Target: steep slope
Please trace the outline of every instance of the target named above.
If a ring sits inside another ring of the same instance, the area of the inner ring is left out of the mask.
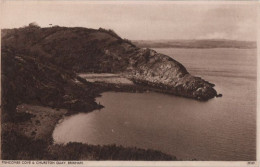
[[[217,92],[213,89],[214,85],[198,77],[195,77],[189,74],[185,67],[181,64],[173,59],[165,55],[157,53],[155,51],[148,49],[140,49],[138,54],[133,58],[131,58],[132,64],[135,64],[130,73],[129,77],[131,77],[136,83],[145,85],[160,89],[165,91],[164,92],[186,97],[193,98],[200,100],[207,100],[216,96]],[[140,61],[141,56],[144,60]]]
[[[83,108],[88,111],[101,107],[95,103],[94,98],[97,94],[91,85],[86,86],[75,82],[77,76],[73,73],[67,71],[45,60],[42,56],[38,55],[36,56],[25,51],[21,52],[12,49],[5,46],[6,47],[2,47],[2,72],[1,76],[2,80],[2,107],[4,116],[1,118],[11,119],[15,112],[18,104],[26,103],[36,104],[59,108],[66,108],[72,110],[79,110]]]
[[[25,50],[37,56],[40,55],[47,61],[63,69],[77,73],[81,72],[112,73],[121,73],[136,83],[136,84],[148,86],[154,89],[158,89],[162,91],[176,95],[202,100],[207,100],[216,96],[217,94],[213,87],[214,85],[200,78],[191,76],[182,64],[165,55],[157,53],[150,49],[140,49],[127,40],[121,38],[111,30],[98,29],[100,30],[81,28],[68,28],[62,27],[42,28],[30,26],[30,27],[8,30],[3,30],[3,47],[7,46],[22,52]]]

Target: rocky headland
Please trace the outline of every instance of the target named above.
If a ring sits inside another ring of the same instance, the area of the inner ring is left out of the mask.
[[[59,118],[64,114],[68,115],[83,111],[88,112],[104,107],[95,102],[95,97],[99,96],[101,92],[112,90],[121,91],[139,91],[152,90],[204,101],[216,97],[217,93],[214,88],[214,84],[197,77],[191,75],[182,64],[167,56],[156,52],[150,49],[138,48],[128,40],[120,38],[113,30],[106,30],[101,28],[97,30],[77,27],[73,28],[61,27],[57,26],[46,28],[41,28],[34,24],[30,24],[29,26],[15,29],[4,29],[1,31],[2,41],[1,45],[2,61],[2,159],[65,159],[74,159],[67,154],[69,147],[77,153],[82,146],[75,144],[70,144],[70,146],[53,146],[51,133],[47,130],[43,131],[28,128],[28,127],[47,126],[44,117],[48,120],[54,120],[53,126],[48,128],[52,129]],[[95,82],[91,82],[79,76],[83,73],[107,73],[118,74],[122,77],[132,81],[134,85],[124,85],[109,83]],[[130,160],[136,159],[143,160],[153,159],[162,160],[173,160],[177,158],[159,152],[148,150],[129,149],[125,149],[127,155],[139,155],[131,157],[120,157],[120,153],[112,159]],[[36,106],[40,106],[49,107],[57,110],[52,110],[51,114],[42,114],[48,110],[43,109],[44,112],[28,112],[18,109],[26,104]],[[35,154],[36,151],[19,143],[28,141],[36,145],[43,154]],[[115,150],[125,152],[123,147],[109,146],[104,149],[108,152]],[[104,154],[102,158],[94,156],[97,154],[86,154],[82,153],[87,160],[90,155],[94,159],[110,159]],[[55,153],[54,158],[50,148],[66,153],[60,155]],[[94,151],[101,148],[85,145],[84,148],[91,147]],[[43,123],[36,117],[40,115]],[[42,138],[35,138],[35,136],[45,136]],[[63,114],[55,114],[56,111]],[[26,127],[20,126],[26,124]],[[39,129],[47,129],[43,127]]]

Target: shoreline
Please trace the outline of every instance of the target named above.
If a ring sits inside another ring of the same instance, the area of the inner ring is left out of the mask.
[[[41,155],[35,159],[52,160],[168,160],[175,161],[178,159],[172,155],[166,154],[158,150],[144,149],[133,147],[124,147],[120,145],[90,145],[85,143],[71,142],[64,144],[55,144],[52,135],[55,128],[60,122],[60,120],[68,116],[83,112],[84,113],[91,112],[104,107],[102,104],[97,104],[94,98],[100,97],[102,93],[111,91],[118,92],[141,93],[150,92],[154,92],[166,94],[173,96],[179,96],[177,97],[188,98],[179,95],[175,95],[167,91],[167,89],[162,89],[142,84],[136,84],[137,81],[131,78],[132,84],[112,83],[95,81],[96,82],[90,82],[86,79],[79,76],[77,77],[78,83],[82,88],[90,86],[90,90],[94,92],[94,96],[88,101],[84,101],[84,98],[79,98],[71,101],[70,105],[66,105],[67,101],[63,101],[63,104],[55,107],[55,104],[50,106],[39,103],[34,104],[24,104],[30,106],[44,108],[44,112],[45,116],[40,119],[48,119],[53,116],[51,125],[42,124],[43,127],[48,126],[47,132],[42,132],[37,130],[33,134],[33,130],[29,128],[29,130],[24,132],[24,134],[18,133],[22,138],[26,136],[26,140],[37,143],[36,145],[40,144],[42,149],[43,150],[38,151],[43,154],[43,158]],[[110,154],[111,150],[113,153],[115,150],[122,152],[128,155],[114,154],[112,158],[107,155],[107,150]],[[30,118],[24,121],[31,121],[26,127],[35,127],[35,121],[30,120],[35,118]],[[97,151],[104,149],[104,154],[101,158]],[[18,154],[19,159],[26,159],[27,156]],[[46,136],[41,138],[37,139],[28,134],[32,134],[36,136]],[[93,101],[94,102],[87,105],[90,108],[86,108],[85,102]],[[15,132],[20,131],[19,128],[13,128]],[[19,123],[24,124],[23,122],[18,122],[14,127],[19,125]],[[197,101],[206,102],[203,100],[197,99]],[[39,133],[44,133],[44,135],[36,135]],[[88,149],[93,150],[93,152],[89,152]],[[130,157],[137,154],[137,157]],[[52,112],[52,113],[49,111],[55,111],[58,113]],[[77,157],[73,156],[78,153]],[[79,94],[78,90],[75,94]],[[29,156],[33,158],[33,155]],[[191,97],[190,99],[195,99]],[[24,151],[22,148],[22,152]]]
[[[15,132],[16,136],[16,141],[20,139],[30,141],[31,143],[35,143],[37,148],[41,148],[38,151],[44,155],[42,156],[38,155],[38,157],[31,159],[54,160],[157,160],[176,161],[177,159],[175,156],[163,153],[158,150],[146,149],[142,149],[134,147],[123,147],[123,146],[114,144],[110,145],[92,145],[84,143],[74,142],[70,142],[66,144],[58,144],[54,143],[53,134],[54,129],[58,124],[62,122],[61,120],[68,116],[76,114],[83,111],[74,111],[67,109],[55,108],[46,106],[26,104],[21,104],[17,106],[17,113],[22,114],[29,114],[29,116],[24,116],[27,117],[24,121],[16,123],[10,123],[6,125],[2,125],[3,135],[6,136],[6,133]],[[109,91],[122,92],[130,92],[134,93],[139,92],[147,92],[139,87],[120,85],[115,84],[97,83],[93,84],[99,88],[99,94],[95,97],[100,97],[102,93]],[[33,150],[26,150],[27,149],[31,149],[27,147],[25,150],[22,148],[23,152],[27,152],[24,156],[23,153],[18,153],[18,159],[27,159],[28,154],[32,154]],[[94,110],[84,112],[86,113],[91,112],[97,109],[92,109]],[[110,151],[114,152],[111,158]],[[99,150],[103,150],[102,154]],[[1,158],[6,159],[5,156]],[[49,122],[47,123],[43,123],[41,122]],[[17,135],[19,136],[17,139]]]

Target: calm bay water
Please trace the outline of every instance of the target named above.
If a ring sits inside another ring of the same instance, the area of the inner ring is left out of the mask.
[[[158,52],[171,56],[185,66],[191,74],[199,76],[215,84],[217,92],[223,94],[223,98],[216,98],[212,99],[207,102],[201,102],[194,100],[157,93],[123,93],[107,92],[102,94],[102,97],[95,99],[106,107],[102,110],[89,113],[81,113],[65,118],[55,129],[53,135],[55,142],[59,143],[76,142],[80,142],[97,145],[114,144],[133,147],[156,149],[169,154],[175,155],[178,159],[189,160],[195,158],[199,160],[243,160],[247,161],[256,159],[256,54],[256,50],[252,49],[168,49],[154,49]]]

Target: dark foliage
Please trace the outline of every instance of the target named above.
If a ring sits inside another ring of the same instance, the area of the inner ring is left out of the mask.
[[[38,140],[34,140],[30,138],[24,136],[14,131],[3,130],[2,133],[2,159],[7,160],[17,160],[15,159],[24,160],[30,160],[35,159],[33,160],[45,159],[43,158],[47,155],[46,149],[50,141]]]
[[[48,159],[59,160],[59,159],[66,160],[84,159],[95,160],[176,160],[176,157],[171,156],[166,154],[164,154],[159,151],[152,150],[148,149],[149,150],[134,148],[125,148],[121,146],[111,145],[99,146],[98,144],[97,146],[78,143],[67,143],[69,144],[63,146],[61,145],[53,145],[49,150],[50,153]]]

